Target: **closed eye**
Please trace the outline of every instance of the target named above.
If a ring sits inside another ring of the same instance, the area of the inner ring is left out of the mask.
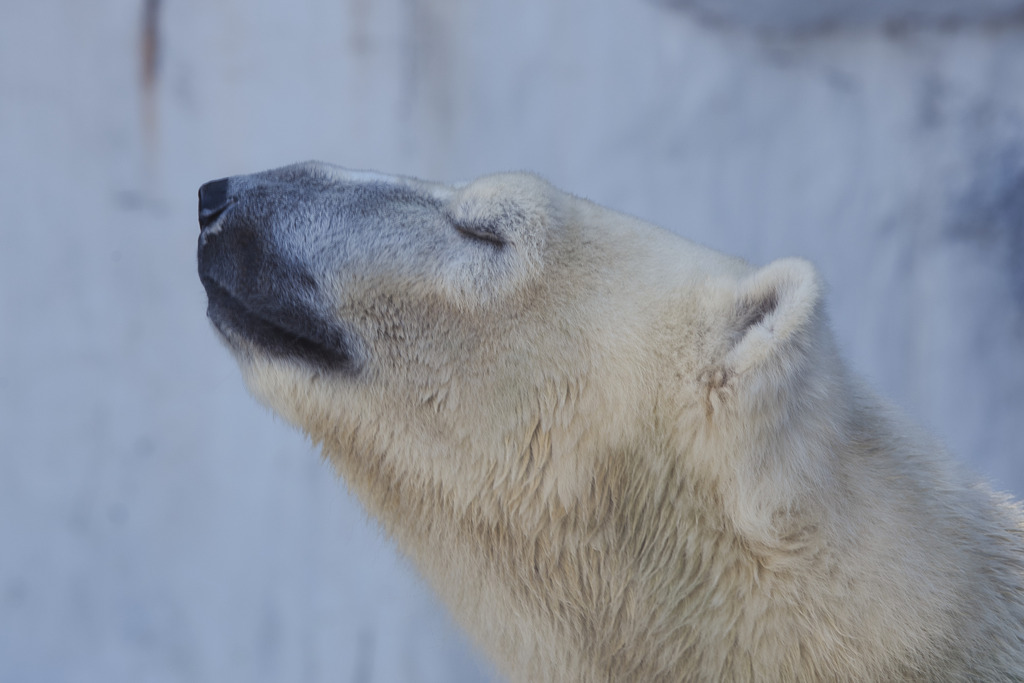
[[[492,226],[485,224],[479,224],[469,225],[453,221],[454,226],[457,231],[468,238],[488,243],[493,246],[497,247],[501,247],[505,246],[506,242],[502,237]]]

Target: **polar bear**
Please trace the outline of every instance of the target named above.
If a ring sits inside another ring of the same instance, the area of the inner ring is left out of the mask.
[[[1024,681],[1024,549],[1021,511],[961,473],[938,446],[850,376],[837,354],[823,308],[821,279],[805,260],[786,259],[758,268],[558,190],[531,174],[503,174],[451,186],[308,163],[205,183],[199,192],[199,273],[208,295],[208,316],[236,357],[250,392],[317,442],[348,485],[435,588],[474,639],[513,681]]]

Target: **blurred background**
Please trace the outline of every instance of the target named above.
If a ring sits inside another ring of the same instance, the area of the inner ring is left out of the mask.
[[[509,168],[537,171],[560,187],[759,264],[790,254],[813,259],[829,284],[829,304],[838,341],[855,371],[943,438],[957,456],[1003,491],[1024,493],[1024,0],[523,0],[505,4],[462,0],[34,0],[0,5],[0,681],[290,681],[393,682],[494,680],[445,613],[305,440],[247,397],[234,362],[205,322],[205,295],[195,274],[196,190],[206,180],[310,158],[451,182]]]

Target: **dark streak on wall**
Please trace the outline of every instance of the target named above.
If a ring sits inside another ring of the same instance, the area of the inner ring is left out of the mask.
[[[151,89],[156,82],[159,63],[160,38],[159,33],[159,16],[160,0],[144,0],[142,26],[141,55],[141,73],[142,85],[144,89]]]
[[[150,172],[154,169],[157,153],[157,117],[156,88],[159,72],[160,46],[160,33],[159,20],[160,0],[143,0],[140,48],[141,84],[141,103],[142,127],[146,152],[146,163]]]

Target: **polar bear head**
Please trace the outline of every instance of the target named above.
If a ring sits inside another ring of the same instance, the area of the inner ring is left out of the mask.
[[[786,258],[759,269],[563,192],[529,174],[504,174],[450,186],[308,163],[209,183],[200,188],[199,272],[209,298],[208,315],[236,357],[251,392],[318,442],[352,489],[423,572],[467,628],[514,680],[893,680],[913,673],[921,678],[1006,679],[1020,668],[1020,514],[956,475],[939,449],[844,374],[823,314],[818,276],[807,262]]]
[[[199,271],[209,299],[208,315],[240,363],[247,385],[256,396],[321,444],[352,485],[443,492],[457,507],[482,502],[490,514],[536,517],[594,502],[623,470],[686,471],[688,477],[706,479],[734,500],[727,513],[756,533],[779,504],[791,505],[794,483],[815,475],[820,465],[804,457],[806,440],[790,441],[809,411],[820,421],[833,418],[823,403],[830,383],[811,356],[829,352],[819,309],[819,285],[812,267],[800,260],[782,260],[759,270],[632,218],[559,191],[533,174],[502,174],[451,186],[307,163],[206,183],[200,193]],[[754,459],[740,467],[735,457]]]

